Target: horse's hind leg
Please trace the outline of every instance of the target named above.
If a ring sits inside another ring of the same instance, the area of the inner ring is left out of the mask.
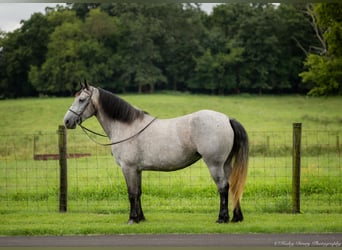
[[[225,223],[229,222],[228,205],[228,193],[229,187],[227,173],[224,168],[222,163],[211,161],[204,159],[204,160],[208,166],[211,175],[213,179],[217,186],[220,197],[220,205],[218,218],[216,222],[219,223]]]
[[[228,203],[228,195],[229,185],[228,183],[223,187],[218,189],[220,197],[220,208],[218,218],[216,222],[219,223],[225,223],[229,222]]]
[[[240,206],[240,202],[239,200],[236,204],[232,204],[234,205],[233,212],[233,217],[231,221],[234,222],[238,222],[243,220],[243,216],[242,211]],[[229,157],[226,162],[224,166],[225,176],[226,174],[228,181],[230,176],[232,168],[231,163],[231,158]]]
[[[240,201],[237,201],[236,204],[232,204],[234,205],[233,212],[233,217],[231,221],[234,222],[238,222],[243,220],[243,216],[242,211],[240,205]],[[232,168],[231,165],[231,158],[229,157],[226,162],[224,168],[227,176],[228,181],[231,173]]]

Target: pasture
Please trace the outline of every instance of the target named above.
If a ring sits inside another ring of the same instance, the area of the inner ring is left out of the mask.
[[[79,128],[72,131],[68,129],[68,153],[92,153],[91,157],[68,160],[69,187],[69,211],[65,214],[58,214],[58,196],[59,170],[58,161],[33,161],[33,153],[57,153],[57,126],[62,123],[64,115],[74,98],[25,99],[0,101],[0,135],[0,183],[1,195],[0,216],[1,220],[0,235],[63,234],[154,233],[209,233],[240,232],[341,232],[342,205],[342,170],[340,150],[342,137],[342,116],[339,108],[342,103],[342,97],[322,98],[311,98],[300,96],[215,96],[175,94],[135,95],[122,95],[125,100],[159,118],[168,118],[182,115],[202,109],[211,109],[222,112],[240,121],[249,133],[250,141],[250,168],[242,204],[246,220],[236,225],[215,225],[215,221],[218,209],[219,199],[215,186],[204,163],[200,161],[189,168],[171,173],[143,172],[143,192],[142,201],[147,221],[130,227],[125,225],[128,215],[129,206],[123,177],[110,154],[110,149],[95,144],[86,137]],[[302,214],[291,215],[291,165],[292,122],[303,122],[302,194]],[[102,131],[96,120],[92,118],[84,125],[98,131]],[[106,143],[103,138],[95,138]]]

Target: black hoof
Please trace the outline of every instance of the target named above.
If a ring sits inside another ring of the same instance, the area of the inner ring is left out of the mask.
[[[233,223],[243,221],[244,218],[242,212],[240,208],[235,208],[233,211],[233,217],[231,221],[231,222],[235,222]]]
[[[227,217],[225,218],[218,218],[216,221],[217,224],[228,223],[229,222],[229,218]]]
[[[145,217],[141,217],[143,218],[130,218],[127,223],[127,224],[131,225],[132,224],[137,224],[146,220]]]

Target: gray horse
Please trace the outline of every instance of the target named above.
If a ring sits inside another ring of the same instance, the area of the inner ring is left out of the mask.
[[[240,202],[246,180],[248,164],[248,139],[246,131],[239,122],[215,111],[203,110],[180,117],[169,119],[157,119],[131,105],[117,96],[100,88],[95,88],[85,83],[77,94],[72,105],[65,115],[64,122],[66,127],[73,129],[91,116],[95,115],[111,142],[112,153],[125,176],[130,204],[130,213],[128,223],[138,223],[145,219],[141,205],[141,182],[143,170],[162,171],[172,171],[184,168],[202,158],[208,167],[211,175],[217,186],[220,197],[220,205],[217,223],[225,223],[229,221],[228,204],[228,192],[231,191],[233,206],[233,215],[232,222],[242,221],[243,217]]]

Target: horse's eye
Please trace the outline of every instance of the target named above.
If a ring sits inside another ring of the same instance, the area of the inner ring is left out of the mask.
[[[85,98],[79,98],[79,102],[82,103],[85,101]]]

